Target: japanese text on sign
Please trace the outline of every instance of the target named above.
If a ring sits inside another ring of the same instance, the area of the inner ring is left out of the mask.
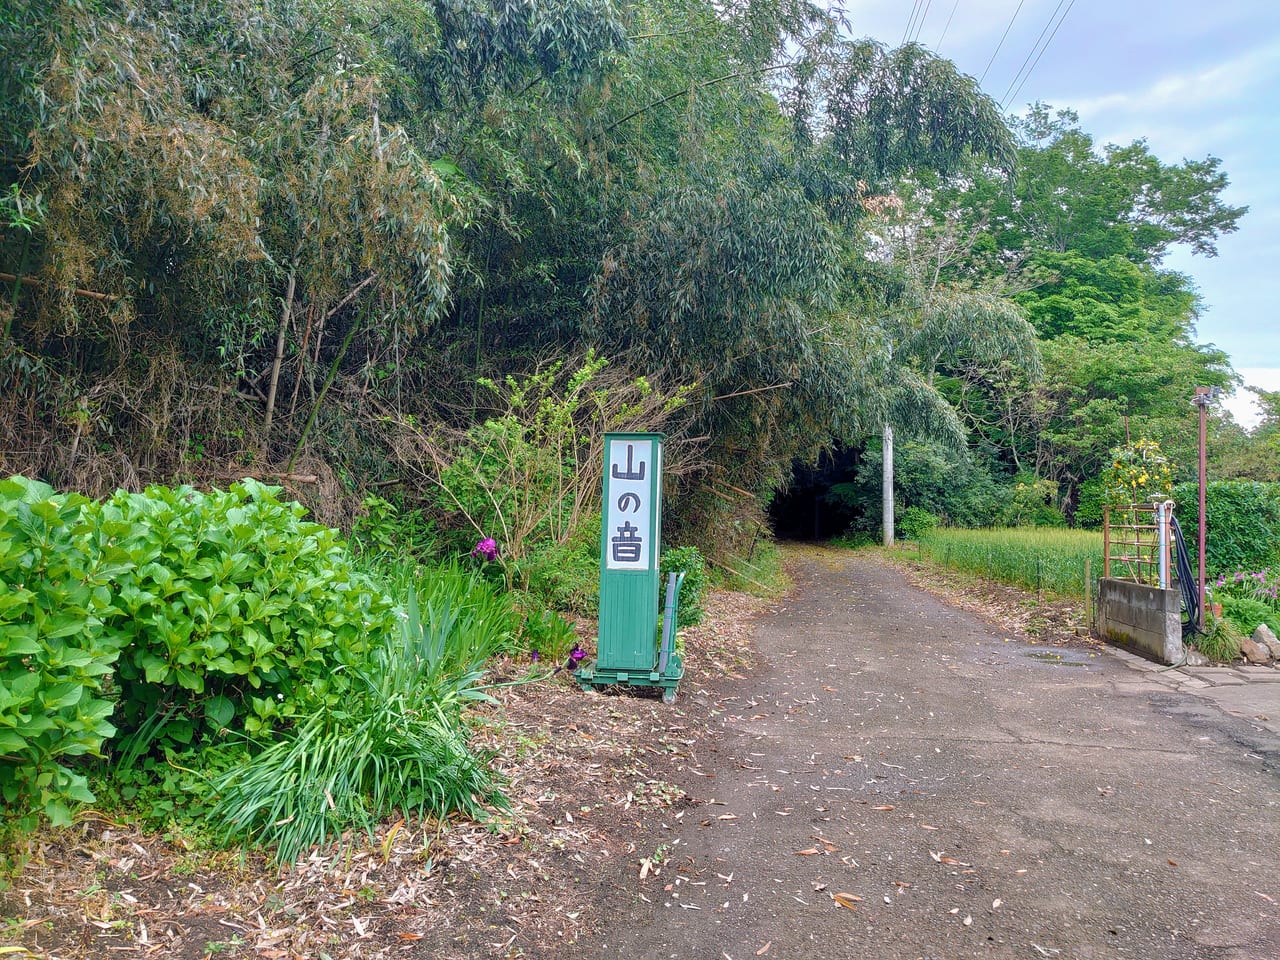
[[[617,570],[650,570],[653,553],[651,518],[651,500],[655,481],[654,442],[650,440],[610,439],[607,466],[609,473],[609,501],[606,505],[606,568]]]

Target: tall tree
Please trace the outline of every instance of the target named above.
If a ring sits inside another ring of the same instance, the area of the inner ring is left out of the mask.
[[[1221,195],[1228,182],[1215,157],[1167,165],[1151,154],[1145,142],[1099,148],[1071,112],[1038,105],[1019,123],[1018,173],[1012,178],[987,175],[941,186],[931,197],[936,224],[963,224],[962,233],[973,240],[967,255],[950,258],[939,275],[954,282],[1007,285],[1035,327],[1045,356],[1046,378],[1037,388],[1014,377],[1012,392],[969,378],[951,384],[970,427],[1004,450],[1009,464],[1060,484],[1063,505],[1073,510],[1085,484],[1093,483],[1111,447],[1143,434],[1159,440],[1182,464],[1193,462],[1194,434],[1187,434],[1187,400],[1194,385],[1227,385],[1232,377],[1225,353],[1195,344],[1195,322],[1200,304],[1190,278],[1161,268],[1161,261],[1172,245],[1183,245],[1202,255],[1215,256],[1217,238],[1234,230],[1245,209],[1224,204]]]

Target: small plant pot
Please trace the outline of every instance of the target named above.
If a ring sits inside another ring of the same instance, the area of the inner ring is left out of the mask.
[[[1210,605],[1212,613],[1215,618],[1220,618],[1222,615],[1223,608],[1221,603],[1213,603]]]

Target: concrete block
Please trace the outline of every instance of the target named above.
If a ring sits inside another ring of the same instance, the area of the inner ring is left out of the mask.
[[[1170,665],[1182,662],[1185,654],[1181,631],[1181,597],[1178,591],[1104,577],[1100,583],[1098,602],[1098,632],[1107,640],[1157,662]]]

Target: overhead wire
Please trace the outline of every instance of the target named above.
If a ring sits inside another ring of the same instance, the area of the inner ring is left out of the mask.
[[[929,12],[931,6],[932,0],[926,0],[923,10],[916,26],[915,34],[913,38],[913,42],[918,42],[924,24]]]
[[[912,28],[915,22],[917,14],[923,0],[915,0],[902,38],[899,45],[903,46],[911,35]]]
[[[1026,0],[1019,0],[1018,5],[1004,31],[983,72],[979,78],[979,86],[983,82],[999,52]]]
[[[953,6],[940,37],[934,49],[936,53],[940,51],[943,42],[948,32],[958,6],[960,0],[954,0]]]
[[[1057,5],[1050,15],[1040,33],[1014,76],[1005,92],[1005,97],[1000,98],[1002,103],[1016,84],[1026,68],[1036,54],[1041,44],[1066,0],[1058,0]]]
[[[1057,15],[1058,10],[1062,8],[1065,2],[1066,6],[1053,29],[1050,33],[1029,67],[1019,82],[1018,75],[1016,75],[1001,100],[1002,109],[1015,98],[1027,81],[1056,36],[1059,29],[1077,0],[1059,0],[1058,6],[1055,10],[1045,28],[1041,33],[1042,38],[1053,21],[1053,16]],[[1031,57],[1030,52],[1027,58],[1024,62],[1024,68]],[[1023,72],[1020,67],[1019,74],[1020,76]],[[1035,52],[1034,46],[1031,53]],[[1015,82],[1018,85],[1014,87]]]

